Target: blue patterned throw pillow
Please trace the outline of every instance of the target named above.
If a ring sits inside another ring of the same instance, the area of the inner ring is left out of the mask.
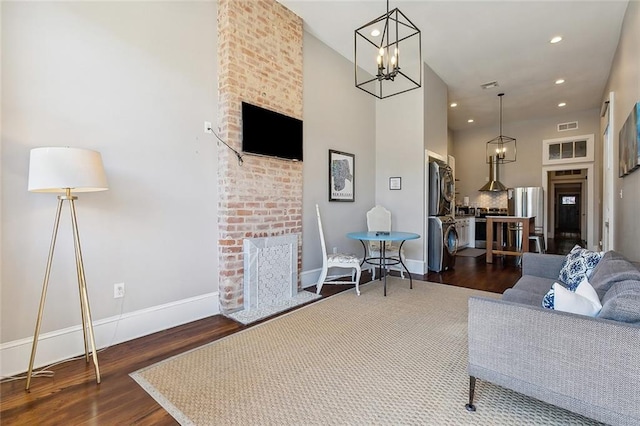
[[[570,291],[574,291],[577,287],[584,279],[588,279],[591,275],[594,269],[602,257],[605,252],[594,252],[576,245],[567,256],[563,263],[559,276],[559,280],[565,284]]]
[[[548,309],[555,309],[555,291],[553,287],[553,285],[550,290],[547,292],[543,298],[542,303],[542,307]]]

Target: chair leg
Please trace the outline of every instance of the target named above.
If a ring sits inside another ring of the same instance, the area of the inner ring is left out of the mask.
[[[316,293],[319,295],[321,291],[321,289],[326,279],[328,273],[328,269],[327,268],[323,268],[320,275],[317,285],[317,289]]]
[[[470,379],[469,386],[469,400],[468,404],[464,405],[468,412],[469,411],[472,412],[476,411],[476,407],[473,403],[476,380],[475,376],[470,376],[469,379]]]
[[[356,293],[359,297],[360,295],[359,284],[361,273],[361,269],[359,268],[354,268],[355,270],[356,275],[355,278],[355,287]]]

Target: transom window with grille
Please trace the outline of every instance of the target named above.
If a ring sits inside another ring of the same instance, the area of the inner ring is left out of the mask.
[[[593,135],[586,135],[573,138],[552,139],[543,141],[543,164],[558,164],[576,162],[586,162],[594,160],[593,155],[594,150],[593,145],[594,140]]]

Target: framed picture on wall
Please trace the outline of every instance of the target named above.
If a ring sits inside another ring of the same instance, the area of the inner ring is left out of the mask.
[[[353,202],[355,199],[355,155],[335,150],[329,150],[329,201],[336,201]]]
[[[401,177],[390,177],[389,180],[389,189],[392,190],[401,190]]]
[[[640,167],[640,102],[637,102],[630,113],[621,130],[619,136],[619,176],[622,177],[632,172]]]

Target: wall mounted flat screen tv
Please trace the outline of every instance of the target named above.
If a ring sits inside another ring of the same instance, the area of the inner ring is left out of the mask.
[[[270,156],[299,161],[303,160],[303,121],[244,102],[242,102],[242,152]]]

